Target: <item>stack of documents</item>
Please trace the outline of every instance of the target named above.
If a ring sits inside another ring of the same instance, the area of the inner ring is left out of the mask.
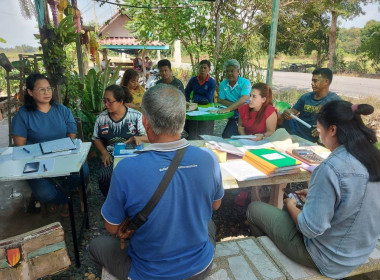
[[[224,139],[220,137],[211,135],[200,135],[200,137],[206,141],[208,145],[207,146],[211,148],[239,156],[244,156],[245,152],[251,149],[255,149],[266,148],[274,147],[272,143],[264,140],[260,141],[254,141],[242,138],[238,139]]]
[[[244,155],[243,159],[262,172],[267,175],[284,174],[289,174],[298,172],[301,165],[300,161],[292,157],[285,154],[279,152],[273,149],[264,148],[264,149],[247,150]]]

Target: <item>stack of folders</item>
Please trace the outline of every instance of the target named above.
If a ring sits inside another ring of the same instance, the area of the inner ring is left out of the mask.
[[[292,157],[269,148],[264,148],[262,149],[248,150],[242,159],[246,161],[262,172],[269,176],[272,175],[276,175],[296,173],[300,170],[301,165],[300,161]]]

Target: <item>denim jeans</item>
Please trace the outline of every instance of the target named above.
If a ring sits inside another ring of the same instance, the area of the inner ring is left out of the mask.
[[[46,178],[27,180],[32,190],[34,197],[39,201],[45,203],[49,203],[64,204],[68,203],[67,197],[64,192],[58,189],[54,181],[64,182],[66,184],[64,185],[65,191],[70,191],[76,188],[80,185],[80,174],[74,174],[76,175],[67,176],[67,180],[65,177],[58,177],[54,179],[46,179]],[[89,174],[89,168],[86,162],[83,166],[84,177],[87,178]]]
[[[238,119],[236,118],[229,118],[225,128],[222,134],[222,137],[225,138],[231,138],[232,135],[238,135]]]

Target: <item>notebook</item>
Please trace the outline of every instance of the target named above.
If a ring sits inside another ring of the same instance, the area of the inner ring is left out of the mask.
[[[42,152],[43,154],[47,154],[52,153],[65,151],[74,150],[76,149],[76,145],[70,137],[65,137],[67,138],[63,138],[49,141],[43,142],[39,144]]]

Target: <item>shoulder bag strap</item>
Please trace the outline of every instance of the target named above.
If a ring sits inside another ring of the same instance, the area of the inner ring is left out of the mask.
[[[144,224],[151,212],[155,207],[161,198],[167,188],[175,173],[186,151],[187,147],[185,147],[176,151],[175,155],[164,176],[152,197],[143,209],[132,219],[128,228],[131,230],[135,230]]]

